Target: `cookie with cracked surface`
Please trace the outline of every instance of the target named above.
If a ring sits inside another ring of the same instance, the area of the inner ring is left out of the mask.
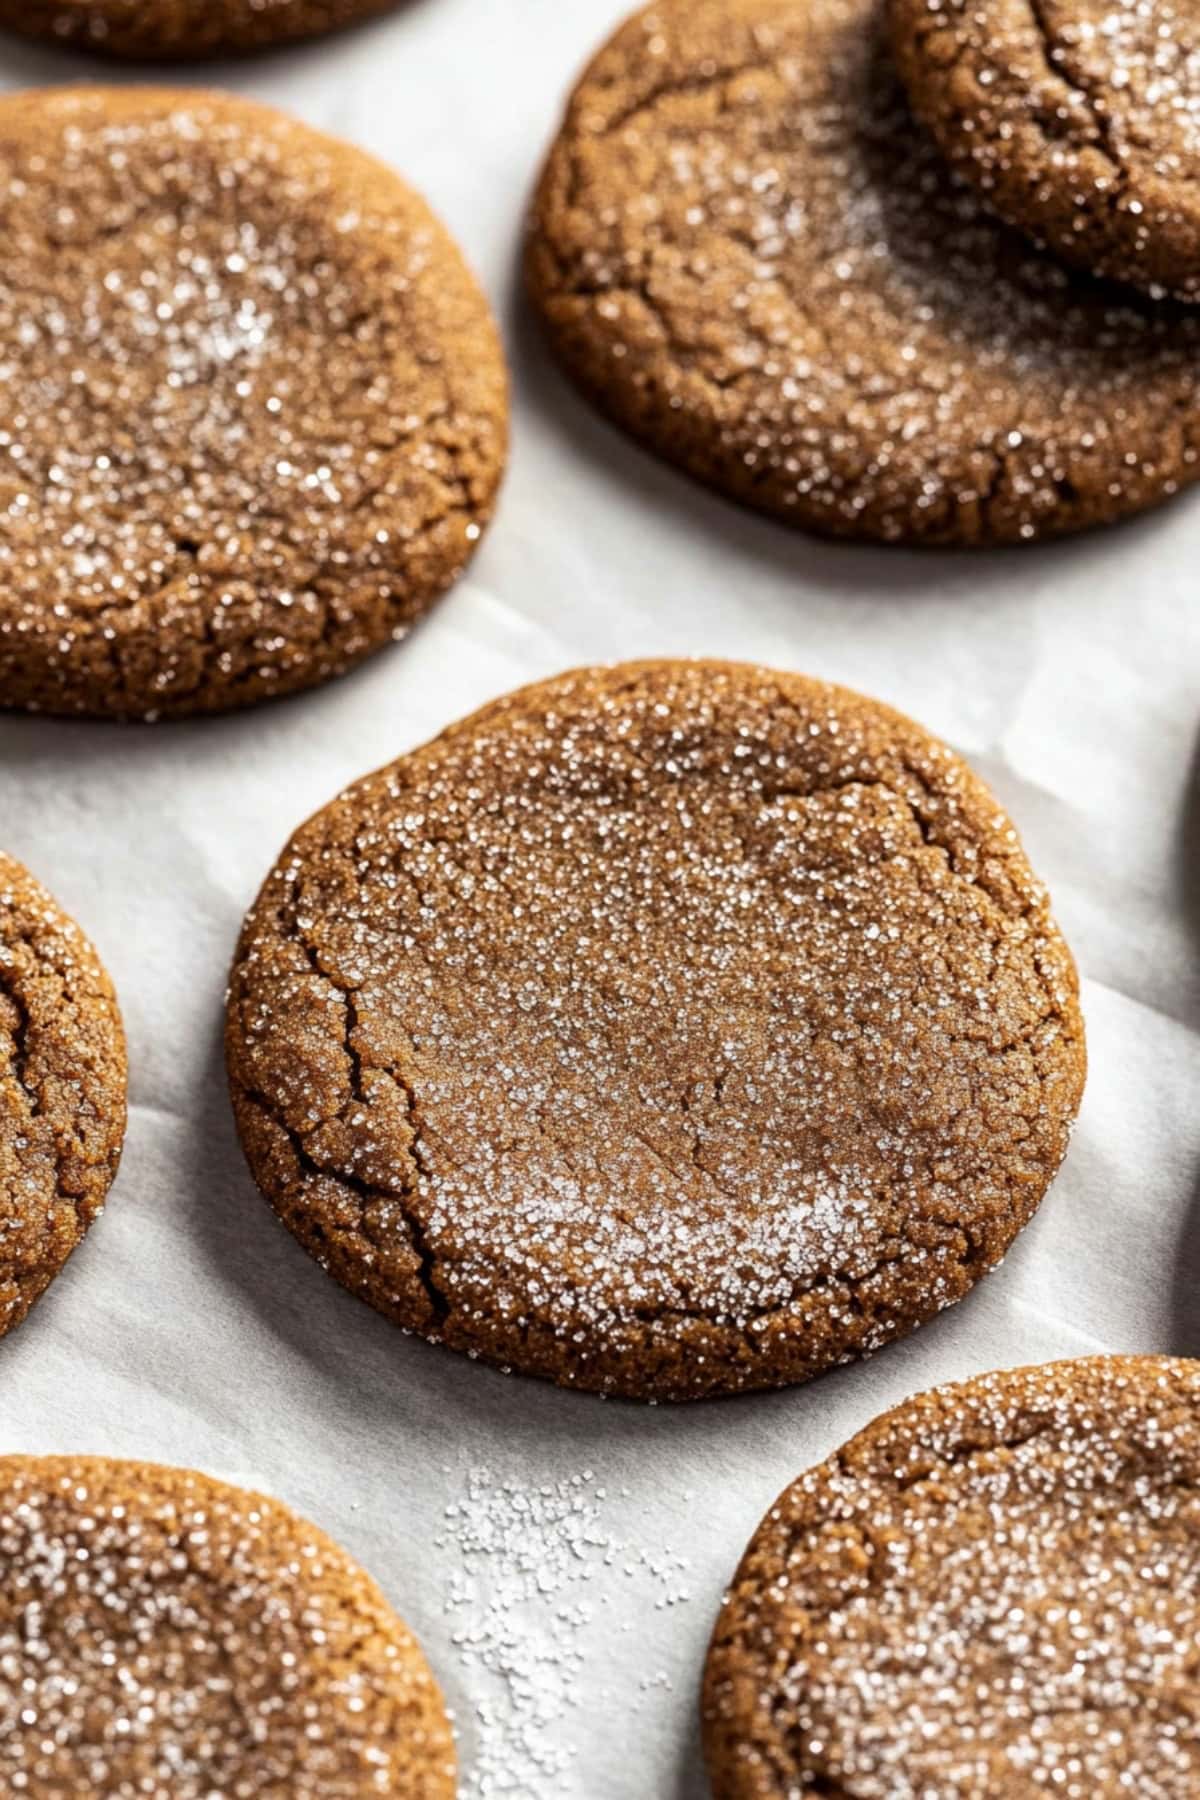
[[[996,222],[911,118],[888,46],[883,0],[661,0],[623,25],[581,78],[537,190],[527,253],[528,284],[559,360],[599,406],[652,450],[730,496],[797,524],[835,536],[934,544],[987,544],[1047,537],[1118,519],[1168,497],[1200,470],[1200,318],[1065,273],[1060,264]]]
[[[808,1793],[853,1800],[1021,1800],[1051,1792],[1068,1800],[1113,1800],[1125,1793],[1188,1800],[1200,1788],[1200,1363],[1156,1357],[1098,1357],[987,1375],[916,1397],[880,1418],[784,1492],[757,1530],[722,1606],[706,1667],[702,1711],[715,1800],[790,1800]]]
[[[282,1218],[334,1277],[407,1329],[502,1366],[581,1388],[646,1399],[681,1399],[799,1381],[901,1335],[962,1295],[997,1262],[1034,1211],[1063,1156],[1085,1073],[1075,968],[1011,826],[988,791],[948,748],[885,706],[816,681],[735,664],[655,662],[577,671],[505,697],[346,791],[291,838],[247,919],[232,969],[226,1047],[234,1108],[252,1173]]]
[[[1007,221],[1028,231],[1068,260],[1094,273],[1195,302],[1200,295],[1200,24],[1192,8],[1161,0],[908,0],[890,0],[895,55],[915,109],[952,163]]]
[[[0,1691],[0,1776],[6,1795],[210,1800],[217,1794],[312,1800],[452,1800],[455,1789],[453,1744],[441,1696],[418,1645],[368,1575],[324,1534],[278,1502],[184,1469],[96,1458],[0,1458],[0,1659],[9,1678]]]
[[[118,1166],[125,1132],[127,1071],[123,1029],[112,985],[91,944],[40,884],[15,860],[0,852],[0,1336],[20,1324],[71,1255],[101,1211]]]
[[[188,91],[80,88],[0,99],[0,349],[6,368],[6,414],[0,422],[0,705],[66,714],[154,717],[220,710],[290,692],[339,674],[406,630],[463,569],[491,512],[506,451],[505,363],[485,300],[443,227],[399,177],[361,152],[249,101]]]
[[[395,8],[400,0],[0,0],[0,26],[34,37],[133,59],[202,57],[228,51],[254,50],[329,33]]]

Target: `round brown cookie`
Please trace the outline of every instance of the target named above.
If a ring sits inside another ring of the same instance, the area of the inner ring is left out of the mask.
[[[1086,1063],[1074,967],[1012,828],[992,796],[949,750],[892,710],[839,688],[738,664],[660,662],[578,671],[503,698],[338,797],[289,842],[245,923],[233,969],[226,1046],[237,1124],[256,1180],[287,1225],[336,1278],[406,1328],[498,1364],[573,1386],[642,1398],[685,1398],[794,1382],[887,1343],[961,1296],[1001,1257],[1036,1207],[1064,1153]]]
[[[56,1800],[103,1794],[107,1800],[213,1800],[216,1795],[282,1800],[453,1800],[454,1746],[439,1691],[416,1642],[371,1580],[330,1538],[277,1502],[187,1470],[105,1459],[0,1457],[0,1667],[0,1769],[4,1793]]]
[[[1200,22],[1193,8],[1161,0],[925,0],[890,0],[895,53],[913,104],[953,164],[977,185],[1000,214],[1091,272],[1195,300],[1200,294]]]
[[[1200,430],[1200,319],[1064,274],[1060,265],[994,222],[911,120],[887,45],[882,0],[661,0],[625,24],[582,76],[539,185],[528,248],[528,282],[557,354],[582,387],[618,422],[663,456],[730,495],[783,518],[833,535],[924,543],[973,544],[1045,537],[1112,520],[1150,505],[1196,477]]]
[[[0,852],[0,1336],[20,1323],[65,1263],[101,1211],[118,1166],[125,1132],[127,1071],[124,1035],[113,987],[91,944],[39,883],[16,861]]]
[[[808,1794],[855,1800],[1027,1800],[1050,1793],[1068,1800],[1191,1800],[1200,1787],[1200,1364],[1164,1358],[1095,1358],[984,1376],[917,1397],[881,1417],[784,1493],[761,1524],[726,1595],[711,1645],[704,1684],[702,1720],[715,1800],[796,1800]]]
[[[7,402],[0,428],[0,704],[64,713],[153,716],[223,709],[285,693],[340,673],[409,627],[464,567],[493,505],[506,445],[506,374],[487,304],[453,244],[421,200],[375,160],[254,103],[195,92],[71,89],[0,100],[0,344]]]
[[[233,50],[251,50],[324,34],[395,8],[400,0],[0,0],[0,25],[34,38],[50,38],[75,46],[131,58],[192,58]]]

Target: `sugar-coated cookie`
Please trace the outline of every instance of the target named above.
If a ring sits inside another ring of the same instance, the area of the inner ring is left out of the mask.
[[[578,671],[506,696],[343,793],[291,838],[246,920],[232,973],[227,1025],[228,1072],[240,1133],[255,1179],[290,1229],[337,1279],[407,1329],[506,1367],[576,1387],[643,1398],[687,1398],[795,1382],[898,1337],[962,1295],[1001,1258],[1055,1175],[1082,1090],[1085,1056],[1074,966],[1012,827],[992,795],[951,751],[885,705],[802,677],[722,662],[656,662]]]
[[[1154,1357],[1099,1357],[983,1376],[922,1395],[885,1414],[786,1491],[763,1519],[725,1598],[709,1654],[703,1694],[704,1732],[715,1800],[795,1800],[810,1793],[852,1800],[1023,1800],[1050,1793],[1066,1800],[1115,1800],[1124,1795],[1190,1800],[1200,1788],[1200,1363]]]
[[[392,9],[399,0],[0,0],[0,25],[31,37],[49,39],[77,47],[133,59],[190,58],[230,51],[254,50],[324,34]]]
[[[890,0],[894,47],[914,107],[950,160],[1000,214],[1088,271],[1191,300],[1200,296],[1200,20],[1192,6],[1169,0],[931,0]]]
[[[87,938],[44,888],[14,859],[0,852],[0,1336],[20,1323],[60,1270],[101,1211],[119,1163],[126,1125],[127,1064],[123,1029],[112,984]]]
[[[419,1647],[368,1575],[323,1533],[275,1501],[184,1469],[98,1458],[0,1457],[0,1788],[7,1795],[53,1800],[212,1800],[215,1795],[269,1800],[452,1800],[455,1790],[453,1743],[442,1699]]]
[[[466,565],[492,509],[506,450],[507,375],[485,298],[441,225],[399,177],[367,155],[248,100],[189,91],[84,87],[0,99],[0,355],[5,369],[5,410],[0,422],[0,705],[99,716],[168,716],[240,706],[308,686],[342,672],[409,628]]]

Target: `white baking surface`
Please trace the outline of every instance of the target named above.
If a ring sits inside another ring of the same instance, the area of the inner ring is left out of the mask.
[[[442,1516],[473,1469],[529,1487],[595,1471],[602,1527],[627,1553],[593,1568],[580,1695],[546,1731],[569,1771],[516,1777],[520,1800],[697,1800],[705,1791],[696,1749],[696,1681],[720,1591],[761,1513],[784,1483],[892,1402],[935,1382],[1009,1364],[1101,1350],[1200,1352],[1200,798],[1194,762],[1200,713],[1200,494],[1107,535],[997,554],[922,554],[824,545],[728,507],[650,460],[595,419],[548,366],[515,291],[523,202],[571,77],[623,11],[622,0],[411,0],[388,19],[335,40],[185,76],[280,104],[383,155],[423,189],[465,245],[503,320],[515,375],[513,463],[496,520],[468,577],[413,637],[346,680],[287,703],[195,725],[119,728],[7,717],[0,720],[0,843],[30,865],[93,935],[117,983],[130,1037],[133,1103],[125,1159],[105,1217],[22,1329],[0,1345],[0,1449],[111,1453],[188,1464],[265,1487],[306,1512],[361,1557],[420,1635],[457,1712],[473,1792],[487,1792],[473,1720],[489,1684],[452,1642],[464,1616],[446,1604],[458,1559]],[[233,1137],[218,1047],[225,973],[241,916],[290,829],[343,786],[504,689],[582,662],[667,653],[741,657],[839,679],[908,710],[967,754],[1013,812],[1081,964],[1092,1063],[1075,1143],[1059,1180],[1001,1271],[914,1339],[803,1389],[682,1408],[633,1409],[502,1376],[408,1339],[335,1286],[293,1242],[254,1191]],[[0,84],[127,79],[116,66],[4,41]],[[660,1606],[669,1586],[650,1570],[672,1554],[689,1558],[689,1600]]]

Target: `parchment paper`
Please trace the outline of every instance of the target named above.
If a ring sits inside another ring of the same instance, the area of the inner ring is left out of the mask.
[[[778,1489],[887,1405],[936,1381],[1026,1361],[1102,1350],[1200,1352],[1200,1038],[1200,803],[1193,770],[1200,708],[1200,494],[1108,535],[1002,554],[926,555],[826,546],[730,508],[649,460],[591,416],[549,367],[515,294],[522,205],[574,71],[624,11],[624,0],[413,0],[388,19],[330,42],[181,76],[259,96],[381,153],[425,191],[467,248],[505,325],[515,374],[514,457],[497,519],[469,576],[412,638],[350,678],[292,702],[196,725],[120,728],[0,718],[0,842],[34,869],[93,935],[117,983],[130,1036],[133,1104],[125,1160],[104,1219],[24,1327],[0,1345],[0,1448],[100,1452],[184,1463],[268,1488],[323,1524],[371,1569],[421,1637],[457,1711],[470,1769],[484,1674],[464,1664],[447,1595],[458,1558],[443,1516],[473,1470],[524,1485],[563,1483],[589,1469],[604,1488],[603,1530],[634,1554],[597,1562],[577,1696],[549,1731],[570,1767],[512,1790],[537,1800],[694,1800],[705,1791],[695,1747],[695,1687],[714,1611],[746,1539]],[[811,671],[863,688],[909,711],[964,751],[1012,810],[1081,964],[1092,1063],[1084,1109],[1063,1174],[1003,1268],[915,1339],[803,1389],[680,1409],[611,1405],[496,1374],[408,1339],[336,1287],[294,1244],[255,1193],[232,1135],[218,1044],[226,969],[241,916],[287,833],[341,786],[506,688],[580,662],[665,653],[722,654]],[[4,41],[0,84],[133,79],[113,65]],[[664,1583],[647,1568],[686,1555],[690,1598],[660,1607]]]

